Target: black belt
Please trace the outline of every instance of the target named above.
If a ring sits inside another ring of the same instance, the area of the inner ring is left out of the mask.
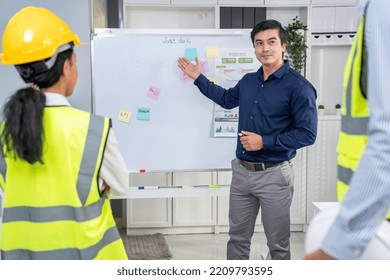
[[[288,161],[286,161],[275,163],[268,162],[260,163],[254,163],[241,160],[239,160],[240,164],[244,167],[249,171],[255,172],[256,171],[265,171],[266,169],[280,165],[284,163],[288,163]]]

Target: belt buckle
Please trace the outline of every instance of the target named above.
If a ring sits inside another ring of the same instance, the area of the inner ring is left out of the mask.
[[[265,171],[266,169],[266,164],[264,163],[252,163],[240,160],[240,162],[243,167],[249,171],[253,172],[260,171]]]
[[[255,169],[255,171],[265,171],[266,169],[265,163],[258,163],[254,165]],[[260,169],[256,168],[259,167],[258,166],[262,168]]]

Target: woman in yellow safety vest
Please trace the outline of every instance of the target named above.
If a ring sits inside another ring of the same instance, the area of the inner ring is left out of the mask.
[[[108,194],[123,194],[128,183],[128,177],[125,163],[119,152],[118,144],[111,128],[110,119],[101,117],[71,107],[66,98],[72,95],[78,76],[74,46],[80,45],[80,41],[65,22],[47,9],[34,7],[27,7],[16,13],[9,21],[3,33],[1,63],[8,65],[14,65],[26,85],[9,98],[4,106],[0,135],[3,154],[0,158],[0,185],[4,192],[4,207],[1,232],[0,246],[2,259],[128,259],[112,214]]]

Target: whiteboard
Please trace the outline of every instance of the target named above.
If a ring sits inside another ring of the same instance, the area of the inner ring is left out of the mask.
[[[221,48],[253,48],[250,37],[250,30],[170,30],[166,31],[123,29],[96,29],[92,41],[93,107],[95,114],[110,117],[125,161],[130,172],[137,172],[141,170],[153,171],[205,170],[230,168],[230,162],[235,156],[237,138],[214,138],[213,115],[214,103],[202,95],[192,81],[184,83],[180,76],[180,70],[177,65],[177,58],[185,56],[185,49],[196,48],[199,59],[208,62],[209,71],[204,75],[209,78],[215,76],[215,59],[206,57],[206,49],[210,46]],[[219,84],[226,88],[234,86],[238,81],[220,80]],[[157,100],[150,97],[150,88],[159,93]],[[149,112],[145,121],[144,115],[137,112],[146,108]],[[126,123],[126,111],[131,113],[130,121]],[[125,117],[124,121],[117,120],[120,114]]]

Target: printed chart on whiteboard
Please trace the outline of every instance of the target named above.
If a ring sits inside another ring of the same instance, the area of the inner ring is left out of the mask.
[[[254,54],[253,49],[247,48],[219,48],[219,56],[215,58],[215,73],[216,79],[211,81],[231,81],[238,82],[245,74],[257,71],[260,66]],[[233,109],[225,109],[214,103],[214,137],[236,137],[238,130],[238,107]]]

